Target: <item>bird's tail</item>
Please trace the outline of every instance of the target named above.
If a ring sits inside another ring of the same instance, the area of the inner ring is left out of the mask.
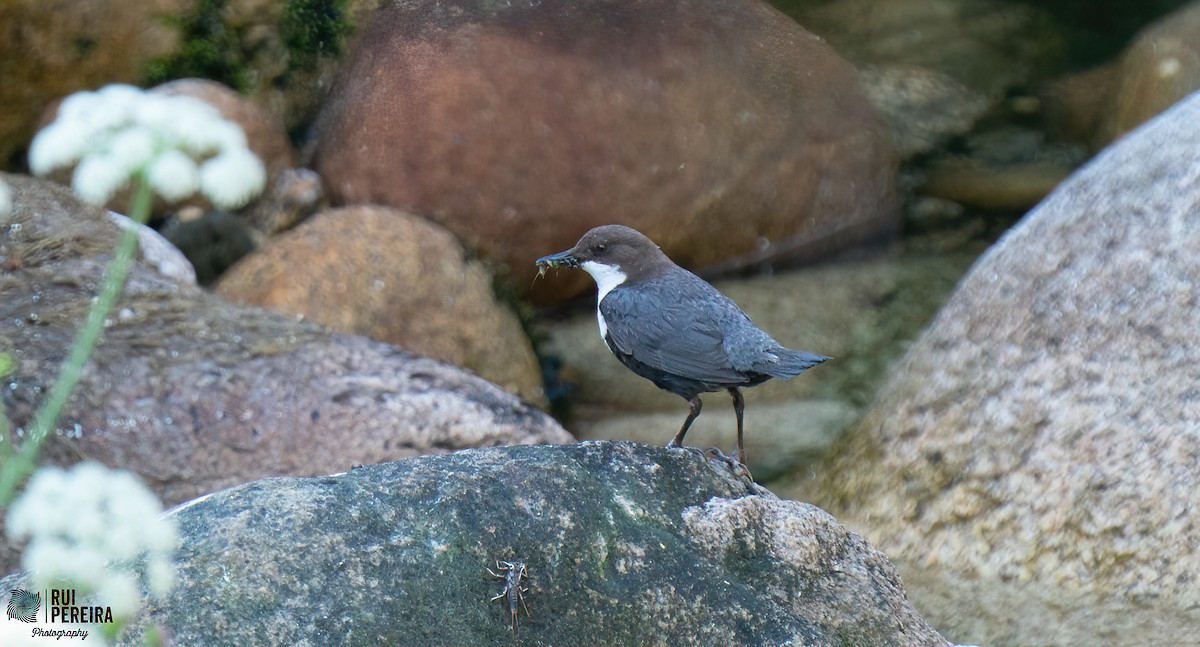
[[[813,353],[782,348],[774,353],[778,359],[768,363],[760,369],[762,373],[781,379],[790,379],[804,371],[831,358]]]

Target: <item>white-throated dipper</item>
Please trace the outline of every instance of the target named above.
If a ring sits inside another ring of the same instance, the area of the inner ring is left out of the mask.
[[[582,267],[598,284],[597,315],[601,336],[611,352],[629,369],[667,391],[687,399],[691,411],[669,446],[681,446],[686,432],[703,408],[698,394],[726,390],[731,394],[737,419],[737,460],[744,465],[747,459],[743,443],[744,400],[739,388],[757,385],[771,378],[789,379],[830,358],[785,347],[755,325],[736,304],[699,277],[675,264],[652,241],[636,230],[619,224],[592,228],[571,249],[537,259],[537,267]]]

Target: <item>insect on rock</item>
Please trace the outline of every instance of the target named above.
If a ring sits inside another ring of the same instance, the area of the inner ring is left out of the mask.
[[[497,560],[496,564],[498,572],[487,569],[492,576],[504,580],[504,588],[496,595],[489,600],[493,601],[506,599],[511,613],[511,628],[514,632],[514,644],[519,633],[518,604],[525,610],[526,615],[530,614],[524,600],[524,594],[530,590],[522,585],[522,579],[529,576],[524,560],[504,561]]]

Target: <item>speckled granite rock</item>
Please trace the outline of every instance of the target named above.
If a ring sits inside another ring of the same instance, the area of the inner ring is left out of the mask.
[[[473,446],[573,440],[555,421],[514,395],[461,369],[364,338],[335,334],[318,326],[257,308],[233,305],[199,288],[162,276],[153,265],[140,261],[134,266],[122,297],[41,455],[47,461],[66,464],[87,458],[136,471],[170,504],[219,488],[274,474],[312,475],[344,470],[354,465]],[[0,394],[13,429],[26,427],[53,379],[102,277],[119,231],[101,209],[81,205],[62,187],[28,177],[0,174],[13,188],[15,212],[0,225],[0,347],[14,355],[18,367]]]
[[[803,479],[787,491],[819,502],[879,544],[918,585],[911,592],[936,624],[953,639],[988,644],[1128,644],[1194,641],[1199,618],[1200,527],[1194,513],[1200,506],[1200,369],[1191,350],[1200,346],[1200,157],[1200,94],[1194,94],[1099,155],[1052,194],[979,261],[900,366],[893,383],[813,481]],[[961,595],[966,581],[980,596]]]

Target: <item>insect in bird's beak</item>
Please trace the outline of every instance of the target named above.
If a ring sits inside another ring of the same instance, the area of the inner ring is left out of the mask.
[[[578,260],[568,250],[566,251],[538,258],[535,262],[538,271],[534,281],[544,276],[547,269],[565,267],[577,267],[579,264]]]
[[[539,258],[535,261],[535,265],[538,267],[540,272],[547,268],[572,267],[579,267],[579,260],[571,253],[572,249]]]

